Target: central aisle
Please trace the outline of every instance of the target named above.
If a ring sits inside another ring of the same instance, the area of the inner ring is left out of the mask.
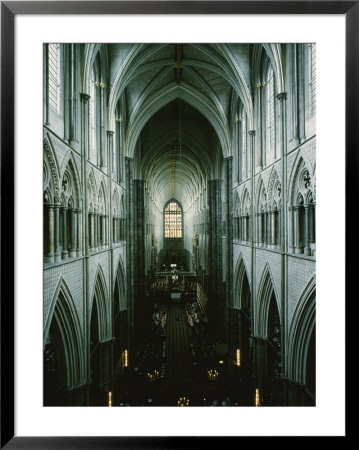
[[[174,391],[181,395],[186,394],[190,388],[192,378],[192,359],[186,314],[184,308],[177,304],[173,304],[168,307],[167,326],[167,356],[166,361],[167,365],[165,381],[165,389],[168,391]]]

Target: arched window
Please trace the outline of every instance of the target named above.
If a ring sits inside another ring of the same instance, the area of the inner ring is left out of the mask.
[[[309,115],[314,116],[316,112],[316,44],[308,44],[308,73],[309,95]]]
[[[96,93],[95,92],[95,78],[94,71],[92,69],[90,79],[90,90],[89,95],[90,93],[89,108],[89,157],[92,163],[96,163],[96,146],[95,131],[96,127],[95,112],[96,114],[95,107],[96,103],[95,98]]]
[[[48,86],[49,104],[50,108],[58,114],[61,114],[61,54],[61,48],[60,44],[48,44]]]
[[[171,200],[166,206],[164,212],[164,220],[165,234],[165,238],[182,238],[182,209],[176,200]]]
[[[275,119],[274,110],[274,76],[273,69],[269,68],[267,75],[267,112],[266,116],[267,128],[267,149],[274,149],[275,143],[275,124],[274,117]]]

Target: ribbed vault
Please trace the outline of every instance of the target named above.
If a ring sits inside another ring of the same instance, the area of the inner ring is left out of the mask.
[[[174,100],[153,116],[142,132],[138,144],[138,151],[135,160],[141,162],[136,165],[137,174],[145,180],[145,186],[158,208],[162,210],[164,205],[170,198],[174,197],[178,199],[186,212],[205,189],[210,173],[211,162],[213,158],[213,140],[216,139],[213,129],[207,120],[197,111],[189,105],[179,100]]]

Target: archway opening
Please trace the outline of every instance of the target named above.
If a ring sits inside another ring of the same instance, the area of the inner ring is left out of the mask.
[[[99,332],[99,324],[97,302],[96,297],[94,297],[91,315],[90,328],[90,371],[91,383],[90,400],[90,404],[94,406],[98,406],[102,405],[100,391],[99,387],[100,381],[100,355]]]
[[[280,379],[281,369],[281,334],[279,313],[275,295],[273,291],[271,296],[268,313],[268,323],[266,365],[265,383],[264,402],[265,406],[278,406],[282,404],[283,400],[282,384]]]
[[[241,294],[241,313],[240,336],[240,346],[242,358],[241,359],[241,365],[245,368],[249,370],[250,369],[251,355],[251,295],[249,283],[248,278],[246,272],[244,272]]]
[[[56,319],[53,318],[44,351],[43,373],[44,385],[44,406],[56,406],[63,405],[64,403],[66,380],[66,373],[65,348]]]
[[[316,328],[314,325],[309,342],[306,363],[306,385],[313,399],[315,398],[316,386]]]

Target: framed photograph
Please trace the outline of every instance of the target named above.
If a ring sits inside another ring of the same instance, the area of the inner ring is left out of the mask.
[[[208,439],[265,436],[347,436],[345,409],[345,290],[355,278],[344,243],[356,246],[351,234],[354,220],[344,220],[357,192],[358,28],[359,3],[339,1],[299,2],[184,1],[166,2],[8,2],[1,4],[1,448],[171,448],[206,445]]]

